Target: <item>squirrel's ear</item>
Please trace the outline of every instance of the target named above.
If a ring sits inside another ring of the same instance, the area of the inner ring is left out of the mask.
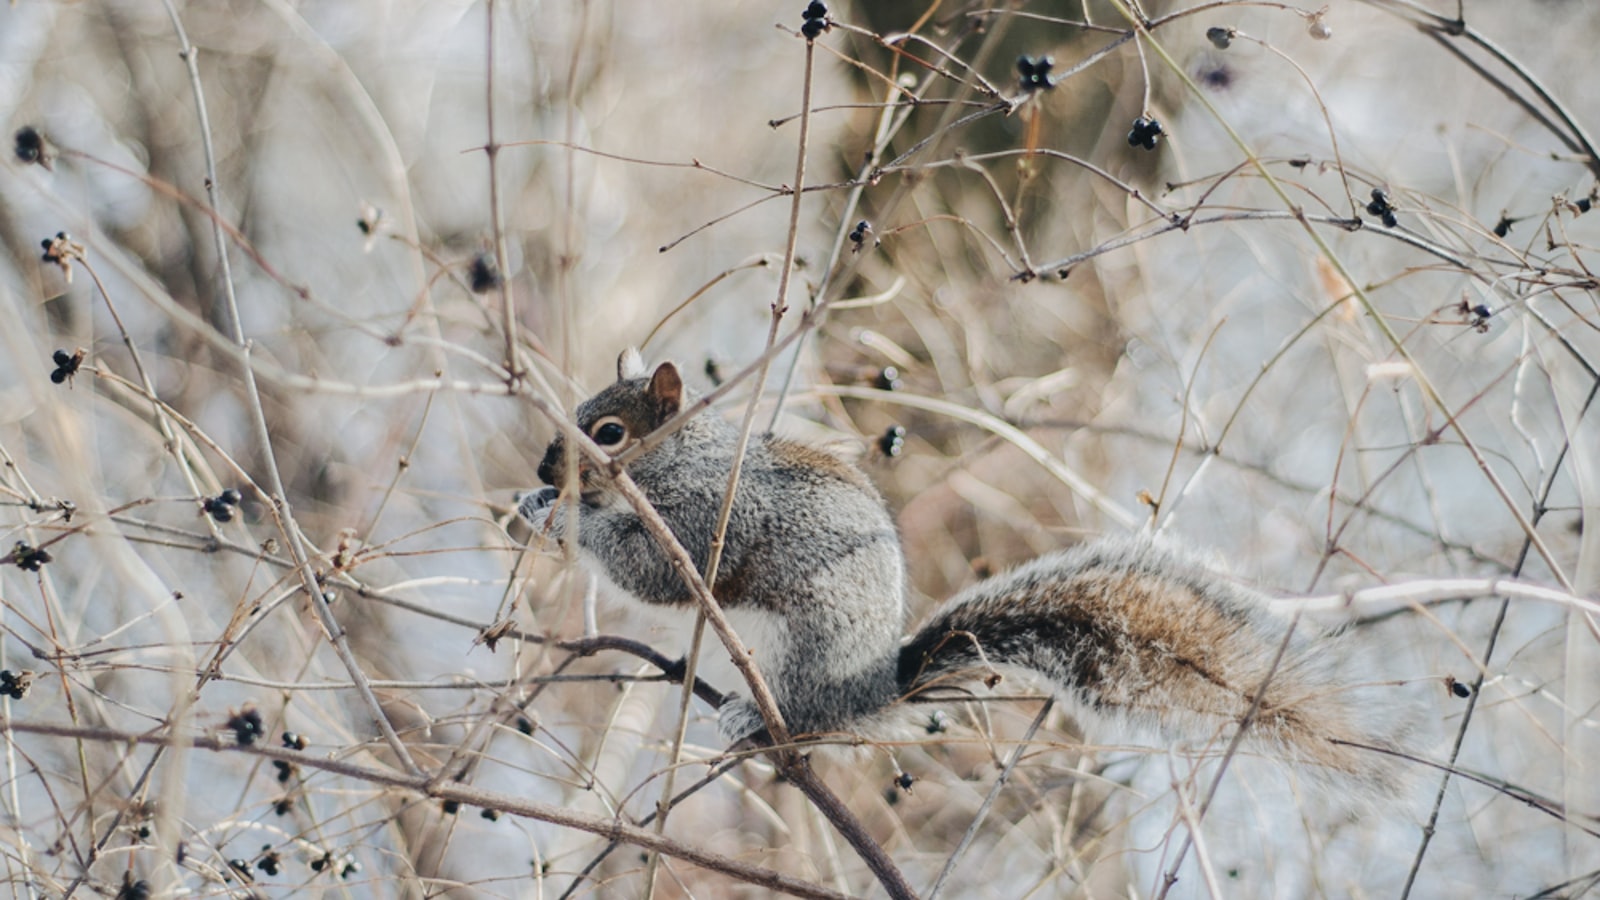
[[[656,400],[663,416],[673,416],[681,409],[684,389],[680,374],[676,366],[670,362],[664,362],[658,366],[651,377],[648,393]]]
[[[641,377],[645,376],[646,370],[642,357],[638,349],[630,346],[619,355],[617,363],[617,373],[618,381]]]

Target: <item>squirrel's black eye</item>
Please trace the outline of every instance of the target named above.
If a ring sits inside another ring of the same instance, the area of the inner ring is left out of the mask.
[[[596,443],[603,447],[610,447],[621,443],[627,435],[627,428],[620,422],[613,420],[600,423],[593,431],[593,436]]]

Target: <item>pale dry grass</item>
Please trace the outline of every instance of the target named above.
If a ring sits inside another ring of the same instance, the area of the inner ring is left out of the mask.
[[[1596,625],[1578,605],[1442,581],[1511,578],[1569,597],[1595,597],[1600,533],[1581,526],[1600,493],[1596,308],[1592,65],[1600,15],[1581,2],[1468,3],[1463,31],[1453,1],[1341,0],[1325,12],[1270,4],[1144,4],[1148,31],[1132,40],[1121,3],[839,7],[815,48],[804,198],[789,226],[806,54],[799,9],[711,3],[193,4],[174,11],[197,50],[193,80],[173,20],[161,5],[20,3],[0,9],[0,120],[53,141],[52,167],[0,161],[0,526],[0,667],[34,677],[24,698],[0,699],[8,731],[0,796],[0,868],[14,896],[159,895],[561,896],[758,896],[774,890],[884,892],[836,824],[847,815],[918,892],[950,897],[1158,895],[1187,843],[1172,896],[1580,896],[1600,880]],[[632,343],[730,391],[719,413],[743,414],[791,239],[798,260],[756,428],[782,403],[781,428],[859,455],[898,513],[921,612],[977,576],[1091,534],[1154,526],[1285,597],[1401,587],[1343,612],[1317,608],[1420,721],[1416,796],[1354,813],[1261,760],[1237,758],[1200,819],[1216,761],[1136,735],[1089,735],[1015,686],[950,712],[948,731],[901,734],[816,760],[843,813],[779,781],[764,759],[723,760],[707,704],[694,703],[673,788],[691,792],[654,836],[682,696],[639,651],[676,659],[684,646],[548,556],[524,552],[508,510],[555,430],[549,416],[608,379],[617,351]],[[265,749],[298,732],[307,750],[230,749],[248,708],[262,717]],[[1061,83],[1027,96],[1013,64],[1050,53]],[[601,632],[636,639],[575,658],[590,614]],[[1124,140],[1141,114],[1169,132],[1151,153]],[[65,230],[80,246],[57,265],[40,260],[40,241]],[[79,373],[54,385],[52,351],[82,349]],[[226,522],[201,510],[227,487],[243,495]],[[1364,210],[1375,187],[1391,198],[1394,227]],[[50,553],[37,572],[18,567],[17,541]],[[903,455],[880,450],[891,425],[906,429]],[[635,827],[604,857],[612,821]]]

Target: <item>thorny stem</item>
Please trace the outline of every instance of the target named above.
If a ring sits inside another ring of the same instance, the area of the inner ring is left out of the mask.
[[[1278,647],[1266,674],[1253,690],[1250,706],[1242,718],[1218,764],[1205,794],[1186,832],[1185,836],[1156,896],[1156,900],[1164,900],[1177,878],[1177,872],[1191,846],[1195,843],[1199,826],[1211,804],[1231,762],[1241,745],[1260,708],[1267,690],[1277,673],[1293,637],[1300,616],[1297,612],[1287,625],[1284,636]]]
[[[791,212],[784,256],[779,273],[777,296],[772,305],[770,325],[764,349],[769,352],[775,344],[787,304],[797,246],[807,156],[815,46],[814,40],[806,40],[796,167],[791,192]],[[755,418],[769,372],[771,357],[764,352],[764,362],[755,377],[733,456],[726,489],[712,536],[704,578],[709,591],[714,591],[731,516]],[[680,717],[658,807],[661,814],[656,823],[657,833],[664,833],[668,809],[664,804],[672,794],[686,725],[690,694],[686,685],[680,706]],[[769,718],[767,709],[761,710],[773,743],[782,746],[792,742],[780,710],[774,708]],[[698,665],[705,618],[702,614],[697,619],[687,663],[687,675],[691,681]],[[658,857],[652,856],[647,867],[644,896],[649,897],[655,882]]]
[[[694,695],[694,685],[699,665],[707,619],[703,613],[697,613],[687,656],[684,662],[682,687],[678,709],[678,718],[666,767],[662,777],[662,786],[655,810],[654,832],[664,836],[667,818],[673,806],[676,776],[680,763]],[[647,864],[641,896],[647,900],[653,896],[659,865],[659,854],[651,853]],[[712,586],[713,572],[708,568],[707,587]]]
[[[152,732],[130,732],[105,727],[60,725],[0,719],[0,733],[15,732],[65,737],[115,744],[167,747],[177,746],[219,753],[239,753],[270,760],[279,760],[341,777],[437,799],[494,810],[578,830],[659,852],[748,883],[794,896],[841,900],[846,896],[835,891],[767,869],[666,838],[613,817],[595,817],[518,796],[451,781],[435,781],[420,773],[406,774],[296,750],[258,745],[243,747],[217,736],[191,737],[165,729]]]
[[[853,257],[845,267],[838,265],[846,231],[858,205],[863,188],[887,168],[874,165],[893,137],[909,119],[912,110],[909,106],[891,126],[887,117],[881,120],[871,158],[853,184],[823,278],[812,304],[795,331],[781,343],[785,344],[797,337],[803,342],[813,328],[820,326],[832,302],[838,297],[839,285],[848,285],[862,260],[861,256]],[[890,163],[889,168],[897,165],[929,146],[937,146],[958,128],[998,112],[1010,112],[1014,107],[1010,101],[1000,100],[968,115],[957,118],[966,100],[965,92],[975,89],[967,81],[954,79],[964,90],[953,96],[929,134]],[[967,68],[974,73],[983,71],[1011,22],[1008,18],[988,29],[986,39]],[[801,356],[798,351],[791,360],[775,405],[772,421],[775,426],[794,379]],[[948,75],[941,68],[916,59],[874,33],[871,38],[900,57],[911,59],[927,68],[930,80],[937,74]],[[901,181],[894,192],[880,207],[885,218],[895,211],[910,191],[909,182]],[[999,92],[983,80],[981,91],[992,98]],[[932,11],[931,7],[915,25],[924,25]]]
[[[490,213],[496,263],[499,279],[498,289],[502,303],[502,326],[504,342],[504,365],[508,387],[515,392],[522,376],[517,357],[517,321],[514,291],[508,265],[508,257],[497,162],[501,146],[497,143],[495,128],[495,0],[486,0],[486,65],[485,88],[487,142],[484,149],[488,164],[489,195]]]
[[[669,809],[674,808],[688,797],[714,782],[727,772],[743,762],[742,757],[728,757],[712,765],[707,773],[693,784],[676,794],[665,806]],[[599,851],[573,878],[567,889],[556,900],[566,900],[575,894],[594,870],[621,844],[617,841],[612,841]],[[646,815],[637,823],[641,827],[651,825],[657,818],[660,813],[659,809]]]
[[[1087,478],[1071,468],[1022,430],[995,416],[954,402],[937,398],[849,385],[818,385],[812,389],[820,394],[878,401],[905,406],[947,416],[984,429],[1006,441],[1028,456],[1102,514],[1124,528],[1132,530],[1140,526],[1140,518],[1105,495]]]
[[[415,775],[421,771],[390,723],[349,646],[343,626],[337,621],[323,596],[298,525],[293,515],[277,461],[250,358],[253,345],[243,332],[229,259],[227,238],[217,218],[212,218],[212,231],[222,290],[225,298],[226,325],[241,357],[241,378],[246,391],[247,407],[270,490],[266,498],[275,516],[281,536],[289,548],[311,604],[339,658],[349,672],[380,734],[405,769]],[[163,0],[180,44],[180,57],[185,61],[194,97],[205,160],[207,200],[213,210],[220,210],[214,144],[196,54],[171,0]]]
[[[144,365],[142,356],[126,328],[114,303],[102,280],[92,266],[84,259],[79,259],[82,266],[94,282],[97,290],[102,297],[140,378],[140,382],[151,404],[153,414],[164,441],[178,466],[179,472],[192,492],[197,495],[201,493],[201,488],[195,480],[193,468],[188,458],[185,445],[173,431],[163,403],[158,400],[153,381]],[[208,516],[205,521],[214,536],[217,532],[216,523]]]
[[[1463,715],[1452,744],[1450,753],[1427,822],[1422,829],[1422,836],[1400,896],[1402,900],[1409,898],[1436,830],[1453,773],[1476,709],[1487,672],[1481,669],[1474,679]],[[1532,521],[1536,527],[1548,510],[1547,504],[1567,455],[1572,448],[1570,439],[1563,444],[1534,506]],[[1489,634],[1482,658],[1482,666],[1487,667],[1496,648],[1512,599],[1507,593],[1503,595]],[[1578,416],[1586,416],[1600,391],[1600,379],[1596,379]],[[1512,571],[1514,577],[1520,573],[1528,557],[1531,541],[1525,540]]]
[[[1407,0],[1361,0],[1366,3],[1411,21],[1450,49],[1466,63],[1473,64],[1447,43],[1450,38],[1463,38],[1486,52],[1512,72],[1554,113],[1569,130],[1568,135],[1552,129],[1562,141],[1586,155],[1586,166],[1596,177],[1600,177],[1600,152],[1587,132],[1562,103],[1524,66],[1504,50],[1467,24],[1464,18],[1464,4],[1458,3],[1456,19],[1451,20]],[[1478,69],[1486,79],[1504,91],[1509,89],[1491,75]],[[1410,18],[1396,10],[1407,10],[1418,18]]]
[[[957,846],[946,860],[938,876],[926,895],[926,900],[936,900],[943,886],[971,845],[999,794],[1009,780],[1013,770],[1024,755],[1035,735],[1054,706],[1053,697],[1043,703],[1026,732],[1013,750],[1010,759],[1005,763]]]
[[[848,809],[816,775],[807,757],[796,752],[780,712],[771,696],[761,696],[764,688],[753,665],[745,674],[772,741],[771,751],[781,771],[845,837],[892,898],[912,898],[916,896],[888,855]],[[705,599],[712,608],[717,604],[710,590],[714,583],[740,475],[762,390],[766,381],[780,325],[787,308],[787,295],[796,252],[808,140],[814,41],[807,40],[801,119],[790,221],[784,261],[779,274],[778,295],[772,306],[772,319],[766,346],[746,411],[712,545],[705,580]],[[738,647],[728,646],[737,664],[748,657]]]
[[[1304,230],[1330,265],[1350,286],[1361,307],[1399,357],[1407,364],[1411,376],[1430,403],[1448,418],[1452,429],[1473,458],[1483,476],[1564,589],[1572,590],[1570,578],[1528,519],[1459,419],[1383,314],[1324,237],[1313,227],[1276,177],[1188,75],[1184,67],[1174,60],[1163,45],[1145,31],[1147,42],[1225,131]],[[1118,10],[1143,31],[1142,23],[1125,4],[1127,0],[1114,0]]]

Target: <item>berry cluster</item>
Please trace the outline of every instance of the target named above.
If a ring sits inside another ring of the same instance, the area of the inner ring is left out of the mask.
[[[86,251],[84,245],[73,240],[68,232],[60,231],[52,238],[41,239],[41,246],[43,250],[42,259],[46,262],[54,263],[61,269],[64,280],[70,284],[72,279],[72,271],[71,260],[76,259],[83,259]]]
[[[251,705],[242,711],[234,714],[227,720],[226,727],[233,732],[237,744],[241,746],[252,746],[264,733],[264,726],[260,713]]]
[[[852,231],[848,234],[848,238],[854,246],[852,252],[858,252],[863,248],[865,240],[872,232],[872,227],[869,221],[863,219],[857,222]]]
[[[335,859],[330,852],[310,863],[312,869],[317,872],[321,872],[326,869],[330,870],[340,861]],[[347,879],[361,870],[360,863],[353,861],[346,861],[339,873],[341,878]]]
[[[52,359],[56,367],[51,373],[51,381],[58,385],[64,383],[77,373],[86,355],[86,351],[78,348],[73,354],[59,349],[53,353]]]
[[[1398,224],[1394,209],[1386,192],[1381,188],[1373,188],[1371,192],[1372,199],[1366,207],[1367,213],[1380,219],[1384,227],[1395,228]]]
[[[53,556],[46,550],[33,547],[25,541],[17,541],[12,552],[12,561],[21,570],[38,572],[41,566],[53,561]]]
[[[1049,56],[1031,57],[1023,55],[1017,59],[1016,67],[1021,78],[1021,89],[1029,93],[1042,89],[1048,90],[1055,86],[1055,82],[1049,74],[1054,65],[1054,59]]]
[[[827,20],[828,10],[825,4],[819,0],[811,0],[802,14],[804,21],[801,31],[808,41],[813,41],[831,26]]]
[[[1127,137],[1128,145],[1142,147],[1147,150],[1154,150],[1160,137],[1165,133],[1158,121],[1146,116],[1140,116],[1133,123]]]
[[[9,670],[0,670],[0,694],[18,700],[22,699],[31,687],[34,677],[33,673],[23,672],[14,673]]]
[[[217,497],[202,498],[202,510],[220,524],[231,521],[235,514],[234,508],[242,501],[242,496],[238,490],[231,488],[223,490]]]
[[[272,764],[278,771],[277,780],[280,784],[289,782],[296,772],[297,768],[294,763],[279,759],[273,759]],[[299,751],[305,750],[308,745],[307,739],[295,732],[285,732],[282,736],[282,743],[285,748]],[[279,803],[284,806],[283,812],[287,812],[287,799]]]
[[[1483,303],[1472,304],[1464,297],[1458,307],[1458,311],[1470,326],[1479,333],[1487,333],[1490,329],[1489,321],[1495,312],[1489,307]]]
[[[886,457],[893,458],[898,457],[903,452],[906,433],[906,429],[898,424],[888,428],[879,439],[878,444],[879,449]]]

